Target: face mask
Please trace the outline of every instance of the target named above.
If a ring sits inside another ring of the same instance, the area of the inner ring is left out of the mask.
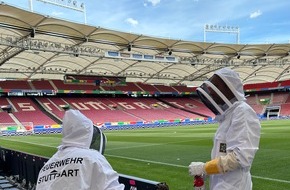
[[[228,86],[227,81],[223,81],[218,75],[215,75],[206,81],[199,87],[197,89],[197,93],[202,102],[216,115],[222,115],[227,109],[233,105],[233,102],[237,100],[233,94]],[[226,92],[231,97],[232,97],[230,100],[226,97]],[[224,94],[222,91],[223,88]]]
[[[107,140],[105,134],[103,133],[102,132],[98,127],[94,126],[93,127],[93,134],[92,141],[90,147],[90,149],[94,149],[98,151],[102,154],[104,154],[106,144]]]

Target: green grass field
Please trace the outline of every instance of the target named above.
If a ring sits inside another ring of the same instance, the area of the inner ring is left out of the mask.
[[[171,127],[147,129],[112,131],[105,131],[108,141],[105,155],[115,170],[120,173],[156,181],[164,181],[168,183],[171,190],[192,190],[192,178],[188,175],[188,171],[187,167],[191,161],[209,161],[213,138],[217,125],[202,125],[200,126]],[[274,190],[272,189],[286,190],[290,190],[290,174],[289,170],[290,162],[290,120],[281,120],[279,121],[272,121],[262,122],[262,132],[260,144],[260,149],[257,153],[251,170],[254,190]],[[0,146],[49,157],[54,153],[61,140],[61,135],[36,135],[34,136],[0,137]]]

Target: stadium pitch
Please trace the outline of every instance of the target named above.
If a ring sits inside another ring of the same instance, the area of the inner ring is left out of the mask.
[[[126,130],[104,131],[108,138],[108,142],[105,155],[116,171],[120,173],[161,182],[166,181],[172,190],[192,190],[192,178],[188,175],[188,171],[187,167],[191,161],[208,161],[210,156],[212,141],[217,125],[200,125],[196,126],[153,128]],[[257,153],[251,170],[254,190],[270,190],[274,189],[285,190],[290,190],[290,173],[287,169],[290,164],[290,120],[274,120],[270,121],[262,121],[260,148]],[[0,143],[2,147],[8,148],[38,155],[49,157],[56,151],[56,147],[61,143],[61,135],[52,134],[54,135],[42,135],[26,136],[4,137],[0,137]]]

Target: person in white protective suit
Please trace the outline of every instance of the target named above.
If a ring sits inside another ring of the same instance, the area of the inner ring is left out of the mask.
[[[63,120],[62,142],[57,151],[42,168],[39,173],[36,186],[36,190],[62,190],[66,189],[73,190],[122,190],[126,187],[118,182],[118,174],[113,169],[109,163],[103,155],[106,141],[106,138],[99,128],[95,127],[91,121],[78,110],[69,110],[65,112]]]
[[[216,116],[219,126],[214,137],[214,143],[211,155],[211,160],[205,163],[203,162],[192,162],[189,166],[189,174],[193,176],[200,175],[209,175],[210,185],[211,190],[252,190],[252,183],[250,171],[255,154],[258,149],[260,138],[260,122],[255,112],[245,101],[246,99],[244,95],[243,86],[238,74],[234,71],[228,68],[223,68],[215,72],[215,73],[210,79],[204,82],[201,86],[197,88],[197,93],[202,101]]]

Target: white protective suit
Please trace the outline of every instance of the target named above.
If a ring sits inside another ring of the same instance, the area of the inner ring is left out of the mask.
[[[255,154],[258,149],[260,137],[260,128],[261,128],[259,120],[255,112],[245,101],[242,83],[237,73],[228,68],[224,68],[214,73],[224,80],[231,84],[230,88],[235,97],[233,102],[232,100],[228,101],[230,106],[224,106],[225,110],[220,109],[223,114],[218,114],[216,118],[219,122],[219,126],[214,137],[214,144],[211,155],[211,160],[205,164],[200,162],[193,162],[190,166],[190,170],[195,176],[197,173],[208,174],[210,178],[210,190],[252,190],[252,184],[250,170]],[[196,168],[201,169],[197,172]]]
[[[62,143],[58,148],[58,150],[41,169],[38,176],[36,190],[44,189],[45,190],[97,190],[123,190],[125,185],[118,183],[118,174],[113,169],[103,155],[97,151],[89,148],[93,137],[93,122],[90,120],[77,110],[67,110],[64,116],[63,123],[63,133]]]

